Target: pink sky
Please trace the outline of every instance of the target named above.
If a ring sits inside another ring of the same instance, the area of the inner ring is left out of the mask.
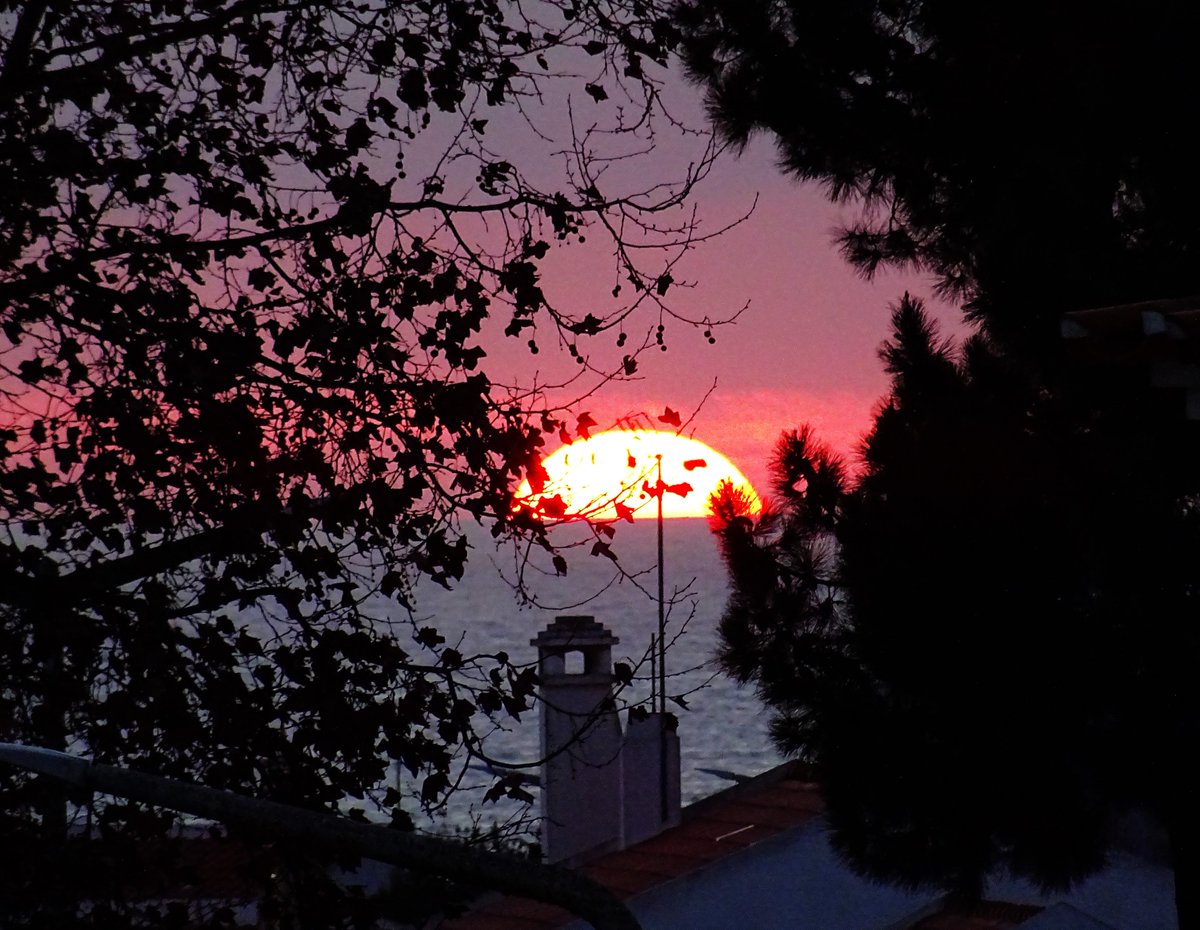
[[[667,405],[688,416],[717,384],[687,431],[729,457],[761,491],[765,489],[768,457],[781,431],[809,422],[836,451],[852,453],[888,383],[876,352],[888,333],[889,305],[907,290],[928,297],[931,283],[924,277],[888,273],[865,282],[841,258],[832,242],[841,211],[828,203],[818,187],[786,178],[774,167],[772,147],[760,139],[740,159],[730,155],[718,166],[697,198],[701,213],[715,226],[743,213],[758,194],[758,206],[751,218],[690,256],[684,276],[695,284],[674,301],[691,315],[722,317],[749,301],[750,307],[736,323],[716,330],[717,343],[710,345],[701,333],[676,324],[668,330],[668,352],[652,349],[643,355],[637,381],[609,384],[574,409],[588,412],[605,428],[621,417],[642,412],[656,415]],[[568,247],[546,279],[548,293],[596,292],[598,275],[611,288],[611,264]],[[542,377],[573,369],[564,352],[559,359],[549,346],[534,359],[511,342],[493,354],[493,363],[514,365],[526,377],[536,368]],[[929,297],[928,302],[949,333],[962,331],[956,310]]]
[[[876,351],[888,332],[889,305],[907,290],[926,297],[931,289],[926,278],[887,273],[865,282],[840,257],[832,242],[842,216],[815,185],[804,185],[784,176],[775,166],[772,145],[760,138],[740,157],[725,155],[692,199],[710,231],[743,215],[757,199],[757,207],[746,221],[688,255],[676,272],[670,299],[675,307],[693,318],[722,318],[749,304],[738,322],[717,329],[711,346],[699,328],[670,324],[666,353],[653,347],[642,355],[636,379],[608,384],[573,408],[573,413],[589,412],[601,430],[638,413],[656,415],[668,406],[687,416],[696,413],[686,432],[728,456],[761,492],[766,490],[767,462],[781,432],[809,422],[836,451],[851,455],[887,385]],[[616,278],[603,236],[593,236],[587,245],[553,249],[544,263],[543,287],[557,302],[602,316],[613,309],[606,301]],[[489,144],[553,189],[561,184],[561,139],[570,139],[565,99],[547,99],[535,111],[540,137],[518,123],[488,129]],[[494,380],[507,383],[554,382],[579,369],[548,333],[539,333],[544,351],[530,357],[523,339],[491,339],[485,369]],[[703,153],[703,139],[673,134],[656,130],[653,150],[610,166],[602,184],[633,189],[680,176],[680,168]],[[673,112],[693,127],[705,124],[696,89],[683,86],[676,74],[663,73]],[[431,143],[415,147],[408,180],[396,183],[399,197],[435,164],[440,150],[435,126]],[[608,334],[587,346],[606,369],[619,364],[622,354]],[[613,116],[612,105],[588,110],[592,103],[572,97],[578,124]],[[948,332],[962,332],[956,309],[929,301]],[[553,393],[554,403],[567,403],[579,394],[575,387]],[[637,319],[644,332],[657,321],[644,314]],[[560,82],[550,88],[565,95],[573,85]],[[507,322],[500,308],[495,309],[499,329]],[[539,148],[539,139],[560,140]]]

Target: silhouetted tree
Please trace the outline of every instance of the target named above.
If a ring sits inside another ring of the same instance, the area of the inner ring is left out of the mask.
[[[822,758],[840,843],[853,861],[875,875],[975,889],[990,866],[1002,863],[1050,884],[1068,880],[1099,864],[1108,814],[1125,803],[1148,803],[1170,824],[1182,915],[1197,860],[1191,847],[1199,822],[1181,753],[1197,720],[1187,673],[1198,657],[1185,619],[1197,581],[1194,525],[1199,465],[1193,427],[1139,379],[1075,368],[1062,350],[1060,317],[1069,310],[1200,292],[1195,258],[1200,236],[1191,154],[1179,130],[1198,115],[1197,77],[1188,64],[1200,33],[1200,13],[1191,3],[1155,2],[1113,17],[1079,3],[807,2],[800,0],[717,1],[676,8],[689,68],[705,88],[716,126],[736,144],[764,131],[776,141],[783,170],[825,184],[832,198],[863,211],[839,237],[844,256],[866,275],[888,265],[929,271],[981,331],[955,359],[910,301],[900,309],[885,357],[894,382],[865,447],[863,473],[816,504],[791,484],[823,460],[806,437],[788,444],[778,463],[789,531],[766,547],[740,547],[786,576],[807,564],[805,531],[836,550],[836,599],[822,607],[840,618],[811,643],[813,607],[747,612],[747,579],[729,608],[727,664],[783,711],[778,733],[785,746]],[[773,654],[766,643],[802,634],[789,653]],[[862,667],[861,677],[835,673],[847,660]]]
[[[781,168],[798,178],[822,182],[836,201],[863,206],[863,215],[839,237],[844,255],[867,275],[883,265],[914,266],[934,273],[946,293],[964,300],[969,318],[983,322],[993,337],[1044,350],[1057,336],[1057,316],[1066,310],[1198,292],[1198,206],[1194,167],[1183,130],[1200,116],[1200,81],[1190,63],[1200,31],[1200,9],[1180,0],[1158,0],[1112,15],[1080,2],[954,2],[950,0],[868,0],[841,4],[816,0],[719,0],[678,5],[687,63],[706,91],[716,125],[734,142],[765,132],[777,143]]]
[[[564,428],[536,384],[500,385],[484,370],[484,333],[563,348],[598,378],[634,372],[638,353],[675,316],[667,303],[673,263],[695,243],[696,226],[682,206],[711,161],[711,147],[672,183],[650,182],[621,163],[665,125],[652,68],[665,62],[676,35],[657,3],[414,2],[323,0],[204,0],[131,4],[30,0],[0,3],[0,535],[0,734],[4,739],[82,751],[96,759],[310,806],[373,805],[407,827],[405,803],[437,807],[453,785],[455,752],[477,750],[476,715],[518,715],[528,706],[534,675],[501,656],[467,656],[409,611],[418,575],[446,585],[461,577],[467,552],[459,520],[490,521],[496,533],[540,533],[530,512],[510,513],[510,491],[525,476],[537,487],[542,436]],[[102,875],[94,847],[82,869],[49,871],[33,851],[65,830],[63,798],[7,771],[1,775],[6,926],[62,918],[21,897],[24,878],[69,903],[79,880]],[[539,283],[542,259],[594,231],[609,240],[617,284],[570,307],[553,304]],[[101,833],[165,830],[133,807],[115,803],[90,810]],[[581,116],[559,140],[546,138],[538,114],[564,113],[574,93]],[[586,340],[606,333],[619,347],[610,361],[591,356]],[[389,759],[409,772],[412,797],[387,786]],[[387,621],[368,608],[379,594],[394,604]]]
[[[773,464],[778,507],[755,519],[718,506],[716,524],[735,590],[722,623],[724,664],[741,682],[753,682],[776,713],[773,735],[782,749],[817,762],[826,788],[835,845],[855,867],[876,878],[978,896],[989,873],[1004,868],[1050,887],[1069,884],[1103,865],[1117,816],[1133,808],[1151,811],[1170,829],[1182,922],[1196,867],[1193,745],[1197,703],[1192,671],[1200,649],[1193,623],[1200,544],[1198,437],[1168,413],[1156,422],[1153,395],[1144,390],[1101,411],[1039,388],[981,336],[956,351],[938,336],[917,302],[907,297],[894,309],[893,335],[882,351],[893,386],[864,445],[862,472],[852,479],[808,429],[782,437]]]

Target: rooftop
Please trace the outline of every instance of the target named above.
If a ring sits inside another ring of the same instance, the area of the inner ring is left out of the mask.
[[[787,927],[791,930],[1139,930],[1176,930],[1171,869],[1132,850],[1113,853],[1109,868],[1062,894],[1044,894],[1022,880],[997,876],[988,883],[989,899],[970,906],[951,904],[935,892],[912,892],[859,879],[838,858],[828,840],[822,796],[808,767],[793,761],[684,808],[681,824],[630,848],[597,856],[580,870],[629,903],[645,930],[718,930]],[[466,915],[441,922],[437,930],[579,930],[588,925],[562,909],[524,899],[494,895]]]
[[[664,884],[794,828],[816,820],[824,810],[824,802],[807,766],[793,761],[686,807],[680,825],[626,849],[604,854],[582,866],[579,870],[625,900]],[[563,909],[515,897],[496,897],[464,916],[443,922],[438,930],[556,930],[578,919]]]

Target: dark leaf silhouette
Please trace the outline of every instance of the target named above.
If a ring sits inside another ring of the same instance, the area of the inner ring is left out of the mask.
[[[527,477],[543,516],[563,515],[562,497],[545,495],[544,442],[572,431],[522,389],[495,378],[484,340],[511,339],[534,355],[563,335],[587,372],[634,371],[638,352],[595,338],[613,324],[637,323],[640,294],[610,297],[611,281],[559,300],[543,287],[543,265],[584,240],[605,237],[636,280],[655,280],[665,252],[641,250],[643,235],[668,224],[690,238],[690,190],[712,163],[705,157],[662,188],[641,189],[645,171],[593,182],[609,155],[630,151],[628,125],[646,152],[659,103],[649,78],[622,76],[631,55],[666,61],[676,40],[662,7],[628,3],[403,2],[218,0],[108,4],[52,2],[5,4],[0,27],[0,525],[0,711],[6,740],[82,751],[95,760],[336,813],[349,802],[401,827],[455,790],[454,767],[482,714],[517,716],[528,710],[536,677],[498,657],[479,655],[421,608],[427,585],[459,585],[470,553],[460,526],[481,523],[498,536],[549,546],[535,507],[511,505],[515,488]],[[78,861],[56,855],[70,806],[46,786],[0,771],[5,925],[140,925],[149,919],[123,898],[122,875],[140,874],[128,853],[171,832],[167,819],[103,797],[77,799],[81,824],[104,839]],[[579,164],[560,175],[493,150],[524,151],[509,133],[529,100],[580,93],[579,65],[593,69],[589,120],[605,130],[577,141],[558,123]],[[301,924],[342,929],[383,920],[335,885],[332,868],[288,849],[309,871],[282,878]],[[421,926],[430,914],[388,916],[389,921]]]
[[[566,503],[560,494],[556,494],[551,497],[541,497],[538,503],[538,510],[546,516],[552,518],[556,519],[564,517],[567,511]]]
[[[578,435],[585,439],[590,438],[590,430],[599,424],[586,412],[579,415],[577,421],[576,431]]]
[[[596,541],[593,545],[591,551],[591,555],[604,557],[616,562],[618,557],[613,551],[610,545],[601,541]]]

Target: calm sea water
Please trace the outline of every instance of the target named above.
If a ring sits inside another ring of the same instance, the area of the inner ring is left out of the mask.
[[[560,614],[589,614],[620,638],[612,657],[638,668],[633,686],[620,696],[627,703],[649,696],[650,664],[646,657],[658,623],[655,522],[622,523],[611,545],[618,562],[590,553],[594,539],[584,527],[562,527],[555,544],[563,547],[569,572],[557,577],[544,553],[535,554],[520,573],[520,556],[507,546],[498,549],[482,532],[472,539],[472,552],[466,575],[452,592],[425,583],[415,592],[417,612],[444,633],[463,630],[462,651],[482,653],[505,651],[517,662],[534,662],[537,653],[528,641]],[[686,804],[731,785],[731,775],[751,776],[771,768],[781,760],[766,737],[767,713],[750,688],[740,688],[720,672],[714,658],[718,638],[716,628],[728,594],[726,576],[716,542],[703,519],[674,519],[664,523],[665,591],[672,603],[667,620],[667,695],[682,699],[667,705],[679,718],[683,800]],[[493,733],[487,740],[489,754],[507,761],[535,761],[540,743],[536,709],[506,732]],[[519,574],[536,604],[525,604],[513,588]],[[467,779],[486,783],[486,773],[474,772]]]

